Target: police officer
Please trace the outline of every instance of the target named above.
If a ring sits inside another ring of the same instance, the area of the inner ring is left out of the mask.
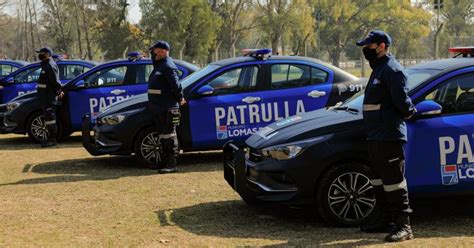
[[[178,140],[176,130],[180,120],[180,113],[179,106],[185,104],[186,102],[183,96],[182,89],[178,77],[178,69],[169,56],[170,46],[166,41],[157,41],[150,49],[151,57],[153,61],[154,68],[149,77],[148,94],[149,101],[148,108],[154,117],[154,124],[159,135],[162,151],[162,163],[158,168],[158,173],[169,173],[177,171]]]
[[[41,62],[41,71],[37,85],[37,90],[41,107],[43,111],[45,128],[46,128],[48,134],[46,139],[42,141],[41,146],[46,147],[54,146],[57,144],[56,139],[57,133],[56,110],[60,100],[64,94],[61,89],[58,66],[52,58],[53,53],[52,49],[47,46],[36,51],[38,53],[38,57]]]
[[[396,242],[414,238],[410,225],[409,216],[412,211],[409,205],[407,183],[404,176],[405,166],[404,145],[407,141],[407,129],[404,121],[412,117],[416,110],[411,100],[408,96],[406,87],[407,77],[402,67],[388,50],[393,40],[388,34],[380,30],[375,30],[370,32],[366,38],[356,43],[359,47],[364,45],[363,52],[372,69],[368,84],[365,90],[365,95],[363,105],[363,115],[367,133],[370,163],[376,177],[372,180],[379,207],[382,212],[378,218],[362,225],[361,230],[365,232],[388,232],[385,241]]]

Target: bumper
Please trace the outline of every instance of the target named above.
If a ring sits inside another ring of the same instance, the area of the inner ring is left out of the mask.
[[[275,202],[291,204],[300,204],[297,200],[298,188],[293,183],[284,184],[275,180],[274,181],[275,175],[285,175],[285,174],[278,172],[265,171],[260,168],[258,163],[254,163],[246,159],[244,148],[239,148],[234,144],[229,142],[224,147],[224,178],[235,191],[246,201]]]
[[[112,141],[101,136],[100,132],[97,126],[93,128],[94,134],[92,137],[90,134],[90,115],[87,114],[83,116],[81,129],[82,135],[82,142],[84,147],[91,155],[96,156],[108,154],[116,154],[121,149],[122,145],[121,143],[116,141]]]
[[[23,130],[18,130],[18,123],[8,114],[4,113],[0,113],[0,117],[1,123],[0,121],[1,126],[0,129],[0,133],[4,134],[13,133],[24,133]]]

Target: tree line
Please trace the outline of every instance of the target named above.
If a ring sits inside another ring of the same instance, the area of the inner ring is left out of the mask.
[[[339,65],[339,61],[360,59],[362,55],[354,43],[373,29],[383,29],[390,33],[395,41],[391,49],[400,59],[443,57],[448,57],[447,48],[460,42],[474,44],[474,0],[444,0],[441,7],[437,7],[437,0],[414,1],[406,0],[182,0],[138,0],[142,18],[138,23],[130,23],[127,18],[129,3],[125,0],[20,0],[16,1],[0,0],[0,57],[35,61],[34,49],[46,45],[51,46],[58,53],[66,54],[71,58],[95,60],[106,60],[122,58],[130,51],[145,51],[157,39],[169,41],[172,47],[171,53],[173,57],[201,64],[225,58],[239,56],[242,48],[271,47],[275,53],[287,55],[300,55],[314,57]]]

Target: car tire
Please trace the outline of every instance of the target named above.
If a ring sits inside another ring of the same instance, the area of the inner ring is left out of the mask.
[[[41,112],[37,112],[33,114],[32,114],[28,120],[26,128],[27,133],[30,140],[35,143],[41,143],[47,136],[48,135],[46,129],[45,129],[43,113]],[[58,121],[57,124],[57,135],[56,140],[60,141],[63,137],[63,129],[60,121]]]
[[[338,226],[354,226],[359,225],[378,213],[376,205],[375,194],[370,180],[373,176],[371,170],[365,165],[357,163],[347,163],[334,166],[324,173],[317,186],[316,201],[317,210],[323,220],[331,225]]]
[[[146,166],[147,168],[154,169],[158,168],[161,161],[161,145],[159,141],[158,134],[153,127],[148,127],[139,132],[135,141],[134,147],[134,151],[136,159],[138,160],[140,164]]]

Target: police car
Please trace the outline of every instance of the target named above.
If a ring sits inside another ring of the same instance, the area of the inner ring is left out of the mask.
[[[0,80],[4,77],[15,71],[20,68],[30,63],[27,63],[29,62],[18,60],[0,60]],[[1,88],[1,84],[0,86]]]
[[[63,90],[65,94],[58,112],[59,123],[58,128],[58,138],[68,135],[75,131],[79,131],[81,127],[81,118],[86,113],[92,113],[93,116],[101,111],[113,103],[123,100],[132,96],[146,92],[148,76],[153,68],[152,61],[141,57],[139,53],[134,52],[129,54],[129,59],[113,61],[101,64],[80,75],[64,85]],[[47,135],[43,119],[41,108],[38,102],[36,91],[15,98],[9,102],[6,106],[7,111],[4,115],[3,125],[2,129],[3,133],[12,133],[23,134],[27,133],[32,140],[38,142],[44,139]],[[175,60],[179,73],[180,78],[184,78],[194,72],[199,67],[183,61]],[[59,64],[64,61],[59,61],[58,66]]]
[[[246,141],[247,148],[241,148],[230,142],[225,147],[224,177],[232,188],[239,193],[244,200],[250,203],[273,202],[292,205],[313,203],[322,218],[332,225],[357,225],[375,213],[376,202],[371,182],[372,173],[368,166],[368,154],[362,112],[363,95],[362,92],[341,105],[293,116],[277,122],[266,127]],[[461,58],[443,59],[413,66],[407,69],[409,94],[418,111],[414,117],[407,122],[409,142],[405,145],[406,157],[406,176],[411,197],[430,196],[470,193],[474,190],[474,75],[474,47],[468,48],[451,48],[451,52],[459,53]],[[380,116],[382,122],[385,117]]]
[[[293,115],[333,105],[337,102],[348,98],[365,87],[367,80],[362,80],[336,67],[316,59],[296,56],[271,56],[271,49],[261,49],[259,50],[247,50],[245,56],[218,61],[210,64],[182,81],[183,92],[188,104],[181,108],[182,119],[177,131],[181,149],[186,151],[195,150],[221,149],[225,142],[231,140],[242,142],[261,127]],[[145,109],[149,97],[145,94],[114,105],[98,115],[93,137],[89,137],[89,119],[84,117],[83,128],[83,144],[92,155],[111,154],[134,154],[146,165],[156,165],[160,160],[160,151],[158,136],[153,127],[151,117]]]
[[[16,97],[31,92],[36,91],[36,84],[41,71],[40,61],[35,63],[29,64],[19,69],[4,77],[0,82],[3,88],[0,92],[0,103],[6,103]],[[56,62],[58,66],[60,79],[63,85],[75,77],[85,72],[96,65],[98,64],[92,61],[78,60],[63,60],[61,55],[54,54],[53,58]]]

